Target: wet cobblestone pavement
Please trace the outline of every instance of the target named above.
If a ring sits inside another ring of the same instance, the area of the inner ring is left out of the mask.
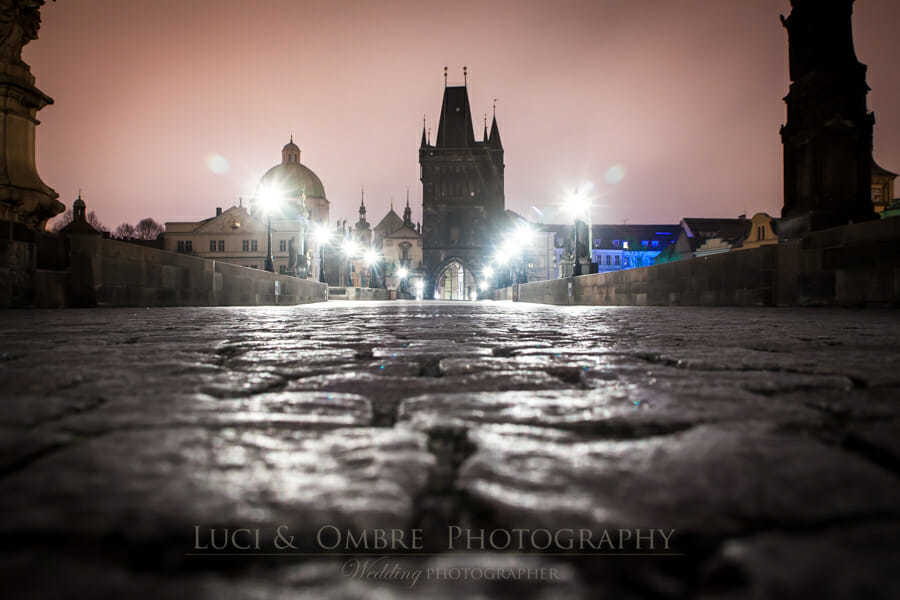
[[[900,598],[900,346],[900,315],[894,311],[561,307],[505,303],[341,303],[295,307],[65,310],[0,313],[0,544],[0,597],[7,598],[688,598]],[[463,529],[553,531],[674,530],[667,552],[629,544],[605,551],[537,553],[446,551],[447,525]],[[352,576],[355,557],[317,556],[316,534],[326,523],[340,530],[422,529],[425,550],[386,560],[422,578]],[[199,530],[241,528],[268,531],[286,524],[297,548],[277,556],[192,556]],[[548,577],[501,577],[524,571]]]

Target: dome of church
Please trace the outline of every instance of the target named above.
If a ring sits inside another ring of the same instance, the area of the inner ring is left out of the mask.
[[[285,203],[280,210],[281,215],[290,218],[306,213],[317,221],[327,221],[328,203],[322,182],[314,172],[300,162],[300,148],[291,139],[282,149],[282,162],[269,169],[260,179],[259,190],[272,190],[285,199]],[[305,194],[305,209],[301,208],[298,201]],[[252,201],[255,210],[255,201]]]
[[[269,169],[263,176],[261,180],[261,185],[277,189],[287,197],[296,198],[300,196],[301,191],[305,193],[307,198],[325,198],[324,186],[319,178],[312,170],[298,162],[284,162]]]

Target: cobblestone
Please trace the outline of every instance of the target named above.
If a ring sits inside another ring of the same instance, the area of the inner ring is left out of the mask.
[[[896,597],[897,533],[900,526],[900,348],[900,319],[895,312],[821,310],[559,307],[506,303],[340,303],[291,307],[67,310],[0,313],[0,585],[2,597],[267,598],[503,597],[508,598],[641,598]],[[607,531],[674,528],[671,551],[657,557],[643,549],[579,553],[449,552],[441,538],[448,525],[487,531],[506,528]],[[424,572],[416,584],[396,577],[353,577],[351,562],[373,558],[323,556],[315,543],[318,529],[327,523],[342,530],[423,529],[425,550],[386,559],[402,570]],[[199,528],[272,528],[286,523],[297,542],[296,553],[276,556],[192,557]],[[557,578],[485,580],[484,572],[556,570]],[[481,568],[478,579],[448,576]]]

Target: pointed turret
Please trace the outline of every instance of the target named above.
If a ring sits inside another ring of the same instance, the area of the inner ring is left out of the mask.
[[[486,144],[488,143],[489,139],[489,135],[488,131],[486,117],[486,113],[484,116],[484,122],[483,135],[482,142]]]
[[[364,201],[364,188],[361,188],[361,203],[359,209],[359,217],[361,222],[366,220],[366,209]]]
[[[461,148],[473,146],[475,142],[474,137],[474,129],[472,121],[467,90],[466,86],[445,87],[437,135],[436,146],[446,148]]]
[[[494,115],[493,119],[489,139],[489,145],[493,147],[498,149],[502,149],[502,144],[500,136],[499,129],[496,118]]]
[[[423,116],[423,126],[421,140],[420,145],[420,149],[425,148],[428,144],[428,140],[426,134],[426,118],[427,117]]]

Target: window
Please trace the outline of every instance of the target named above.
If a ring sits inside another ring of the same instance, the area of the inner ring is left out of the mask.
[[[215,240],[210,240],[209,245],[209,251],[211,252],[215,252],[217,247],[217,244]]]
[[[251,251],[256,252],[258,249],[258,241],[254,239],[255,240],[251,240]]]
[[[225,250],[225,240],[219,240],[218,243],[218,251],[220,252],[224,252]]]
[[[246,240],[242,240],[242,249],[244,252],[248,252],[249,250],[249,240],[248,240],[244,239]]]
[[[619,265],[620,263],[620,259],[621,257],[619,255],[615,255],[614,257],[614,261],[615,265]]]
[[[651,246],[654,248],[658,248],[660,244],[659,240],[652,240],[651,242]]]
[[[766,238],[765,231],[765,227],[763,226],[758,226],[757,231],[757,239],[759,240],[763,240]]]
[[[185,251],[185,242],[182,240],[178,240],[177,243],[177,252],[182,253],[186,252]]]
[[[185,252],[188,253],[192,253],[193,251],[192,244],[192,240],[186,240],[185,243]]]
[[[642,240],[641,242],[641,246],[644,248],[648,247],[649,243],[649,241],[647,240]]]
[[[286,250],[286,240],[280,240],[279,243],[279,251],[281,252],[285,252]]]

